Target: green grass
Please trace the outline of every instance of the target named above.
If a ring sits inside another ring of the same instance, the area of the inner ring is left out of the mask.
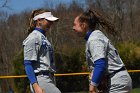
[[[132,93],[140,93],[140,88],[136,88],[132,90]],[[69,92],[72,93],[89,93],[87,92]]]
[[[140,88],[136,88],[132,90],[132,93],[140,93]]]

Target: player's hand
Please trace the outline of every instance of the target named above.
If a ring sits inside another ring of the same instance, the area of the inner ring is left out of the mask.
[[[46,92],[42,89],[37,89],[36,88],[35,93],[44,93]]]
[[[34,83],[33,86],[35,93],[45,93],[45,91],[36,83]]]
[[[89,85],[89,93],[98,93],[97,88],[94,86],[90,84]]]

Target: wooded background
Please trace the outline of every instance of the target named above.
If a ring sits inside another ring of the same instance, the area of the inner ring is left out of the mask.
[[[52,11],[54,15],[60,18],[60,19],[50,30],[47,34],[48,39],[49,39],[53,46],[55,51],[55,58],[57,69],[57,73],[84,72],[89,70],[86,63],[84,51],[85,51],[85,42],[83,38],[78,38],[72,29],[74,18],[79,14],[84,11],[88,9],[96,9],[102,13],[108,19],[114,24],[116,29],[119,33],[119,36],[123,39],[119,40],[114,40],[113,36],[108,32],[101,29],[112,41],[116,47],[119,51],[120,55],[126,66],[127,70],[134,69],[140,69],[140,12],[140,0],[83,0],[84,3],[81,3],[81,0],[74,0],[69,4],[65,4],[61,3],[54,7],[54,4],[50,1],[45,3],[43,7]],[[0,76],[7,75],[21,75],[25,74],[23,64],[23,49],[22,44],[23,40],[27,37],[27,30],[29,22],[29,16],[32,11],[26,10],[17,14],[13,14],[9,15],[4,11],[0,11]],[[65,77],[56,77],[56,81],[57,85],[62,92],[66,92],[87,91],[88,89],[88,76],[67,76]],[[23,78],[19,79],[0,79],[0,93],[7,93],[11,87],[16,93],[29,93],[29,82],[27,78]],[[133,80],[133,88],[140,87],[140,77],[139,73],[130,73]],[[1,8],[6,6],[2,5]],[[8,0],[5,1],[8,2]]]

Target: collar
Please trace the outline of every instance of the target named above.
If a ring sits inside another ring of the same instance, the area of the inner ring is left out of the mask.
[[[45,36],[46,36],[45,33],[45,31],[39,28],[36,28],[34,29],[40,32]]]
[[[86,41],[87,41],[89,37],[93,31],[92,32],[91,30],[87,32],[84,38]]]

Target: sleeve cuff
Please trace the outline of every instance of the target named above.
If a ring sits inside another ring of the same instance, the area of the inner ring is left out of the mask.
[[[91,80],[90,84],[97,87],[99,84],[96,83],[92,81]]]
[[[35,82],[30,82],[32,86],[34,83],[37,83],[37,81],[33,81]]]

